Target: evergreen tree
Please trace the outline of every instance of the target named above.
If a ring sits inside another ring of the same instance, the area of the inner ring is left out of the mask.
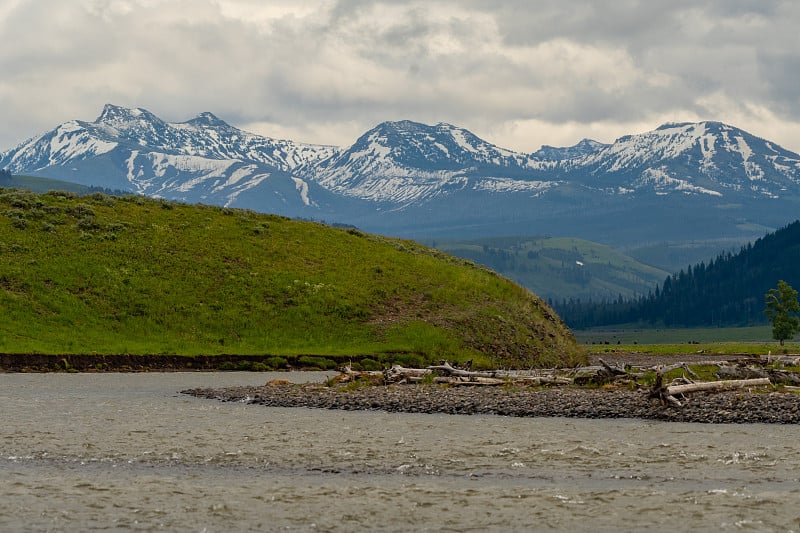
[[[798,291],[793,289],[790,285],[783,280],[779,280],[777,288],[770,289],[765,296],[766,308],[764,312],[769,318],[773,327],[773,338],[778,340],[782,346],[786,339],[791,339],[800,329],[800,319],[797,315],[800,310],[800,302],[798,302]]]

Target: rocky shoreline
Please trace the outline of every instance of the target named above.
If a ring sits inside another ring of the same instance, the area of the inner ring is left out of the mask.
[[[189,389],[181,392],[197,397],[230,402],[240,402],[275,407],[298,407],[345,410],[373,410],[390,412],[455,414],[468,415],[480,414],[523,417],[613,418],[632,418],[678,422],[723,423],[764,423],[795,424],[800,422],[800,394],[748,390],[689,395],[680,407],[664,406],[659,401],[648,397],[648,392],[643,390],[607,390],[564,387],[541,389],[522,387],[445,387],[430,385],[365,386],[351,390],[319,385],[293,385],[282,383],[257,387],[238,387],[218,389]]]

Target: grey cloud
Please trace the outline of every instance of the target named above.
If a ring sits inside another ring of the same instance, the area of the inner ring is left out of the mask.
[[[0,48],[0,107],[7,116],[0,126],[0,150],[69,118],[93,118],[106,102],[145,107],[168,120],[184,120],[206,109],[236,124],[269,124],[283,131],[315,133],[308,141],[347,144],[354,139],[337,136],[385,120],[407,118],[431,123],[441,121],[498,131],[520,120],[543,124],[639,124],[667,117],[699,116],[723,120],[741,115],[754,106],[787,120],[800,121],[800,104],[796,96],[800,67],[794,44],[800,3],[735,0],[674,1],[518,0],[386,1],[342,0],[307,14],[254,20],[226,15],[214,0],[178,0],[160,4],[129,0],[125,11],[115,0],[62,2],[26,0],[0,22],[0,38],[15,45]],[[240,7],[257,10],[266,4],[253,2]]]
[[[791,52],[765,53],[759,54],[759,75],[766,82],[768,96],[776,112],[793,120],[800,120],[800,53],[791,50]]]

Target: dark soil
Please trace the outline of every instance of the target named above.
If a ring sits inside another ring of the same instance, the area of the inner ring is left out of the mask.
[[[141,355],[119,354],[114,355],[88,354],[55,355],[51,354],[0,354],[0,372],[108,372],[185,371],[240,370],[253,370],[255,364],[257,370],[303,370],[303,366],[299,360],[301,356],[283,357],[285,365],[274,367],[274,356],[264,355],[232,355],[186,356],[157,354],[153,355]],[[327,357],[336,363],[343,364],[347,362],[347,358]]]

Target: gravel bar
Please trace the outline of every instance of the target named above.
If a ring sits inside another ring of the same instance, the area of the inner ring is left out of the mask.
[[[522,417],[633,418],[680,422],[718,423],[769,423],[792,424],[800,422],[800,395],[791,393],[759,392],[743,390],[709,393],[694,393],[681,399],[683,407],[663,406],[658,400],[649,398],[646,390],[604,390],[569,387],[547,389],[492,387],[447,387],[432,385],[409,385],[367,386],[352,390],[316,385],[292,385],[281,384],[258,387],[239,387],[212,389],[189,389],[181,392],[197,397],[278,407],[298,407],[345,410],[374,410],[390,412],[459,414],[464,415],[483,414]]]

